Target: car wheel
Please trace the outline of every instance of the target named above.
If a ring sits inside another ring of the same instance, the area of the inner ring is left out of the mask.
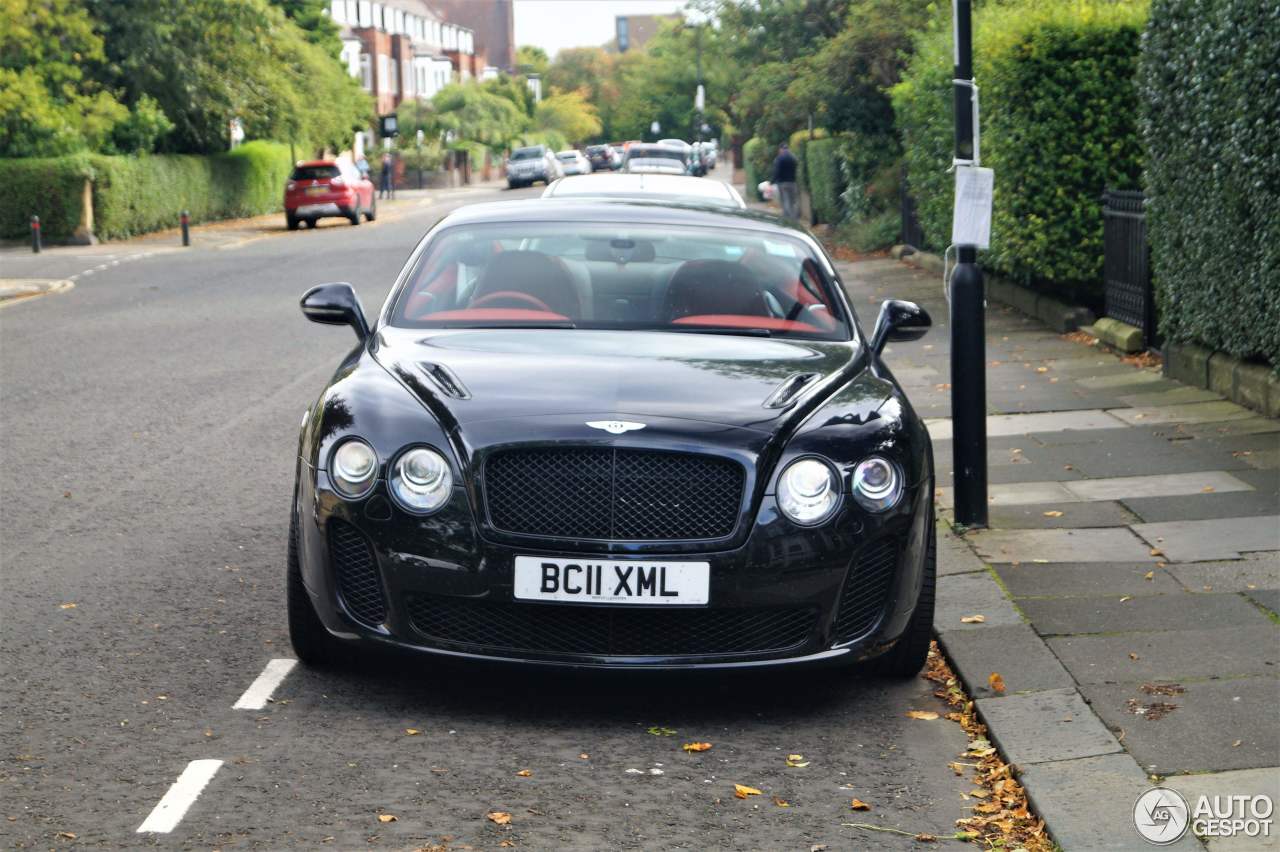
[[[330,666],[343,662],[346,657],[345,650],[325,628],[316,614],[309,595],[302,581],[298,550],[298,526],[296,509],[291,509],[286,572],[288,629],[291,645],[298,659],[307,665],[315,667]]]
[[[873,674],[889,678],[903,679],[913,677],[921,671],[926,662],[932,636],[935,605],[936,581],[936,529],[931,511],[929,532],[921,591],[909,627],[891,651],[869,662],[868,670]]]
[[[317,225],[317,220],[314,218],[310,218],[306,220],[305,219],[307,228],[314,229]]]
[[[361,224],[361,206],[358,200],[348,215],[349,222],[354,226],[357,226]]]
[[[366,221],[371,222],[375,221],[377,215],[376,206],[376,198],[371,197],[370,208],[365,213],[365,217]]]
[[[294,231],[298,229],[299,225],[299,220],[291,214],[286,213],[286,224],[287,230]]]

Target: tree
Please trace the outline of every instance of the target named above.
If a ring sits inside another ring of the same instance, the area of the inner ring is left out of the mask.
[[[452,131],[457,139],[474,141],[496,149],[506,148],[528,127],[528,118],[511,100],[488,91],[483,86],[453,83],[440,90],[432,100],[440,131]]]
[[[554,94],[545,98],[538,104],[535,113],[536,126],[539,130],[561,134],[570,144],[579,144],[600,134],[602,127],[595,108],[586,98],[581,91]]]
[[[545,74],[550,63],[549,57],[544,49],[531,45],[522,45],[517,48],[516,55],[516,70],[520,75],[527,76],[534,74],[541,75]]]
[[[338,27],[329,14],[329,0],[269,0],[283,10],[288,18],[304,31],[308,41],[320,47],[335,58],[340,55],[342,46]]]

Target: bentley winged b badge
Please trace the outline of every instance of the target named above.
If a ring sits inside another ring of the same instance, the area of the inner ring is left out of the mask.
[[[589,427],[606,431],[612,434],[622,434],[626,432],[645,428],[646,424],[633,422],[612,420],[610,421],[591,421],[584,423]]]

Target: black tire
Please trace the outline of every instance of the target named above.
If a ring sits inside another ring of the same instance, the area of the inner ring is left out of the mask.
[[[309,218],[304,221],[306,221],[306,225],[308,229],[312,229],[316,228],[317,224],[317,220],[314,218]]]
[[[330,667],[344,663],[348,656],[340,642],[327,631],[316,614],[309,595],[302,581],[298,552],[298,526],[296,510],[291,508],[291,512],[286,571],[288,628],[291,645],[298,659],[306,665],[314,667]]]
[[[286,213],[286,224],[287,230],[296,231],[299,226],[299,220],[291,214]]]
[[[347,217],[352,226],[357,226],[361,224],[361,206],[358,200]]]
[[[909,626],[892,650],[869,662],[868,669],[872,674],[888,678],[904,679],[916,676],[923,668],[926,662],[933,633],[936,587],[936,529],[931,511],[923,580],[919,598]]]
[[[376,198],[371,197],[371,208],[365,212],[365,218],[367,222],[372,222],[376,220],[377,214],[377,209]]]

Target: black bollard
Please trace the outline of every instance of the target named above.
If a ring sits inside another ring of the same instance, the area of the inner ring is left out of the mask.
[[[184,247],[190,246],[189,221],[189,212],[184,209],[181,213],[180,218],[182,237],[182,243]]]
[[[40,253],[42,249],[40,222],[38,215],[32,215],[30,226],[31,227],[32,249],[33,253]]]

